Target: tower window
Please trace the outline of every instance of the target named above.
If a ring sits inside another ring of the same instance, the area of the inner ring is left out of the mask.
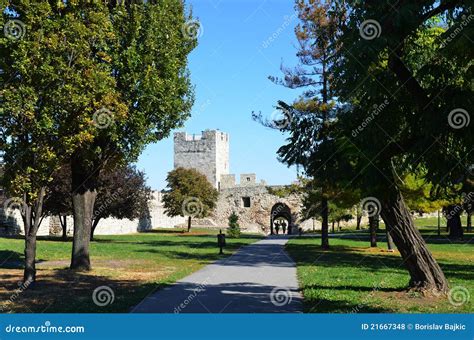
[[[242,197],[242,203],[243,207],[248,208],[252,207],[251,206],[251,198],[249,197]]]
[[[247,181],[250,182],[251,180],[251,178],[249,177],[247,177]]]

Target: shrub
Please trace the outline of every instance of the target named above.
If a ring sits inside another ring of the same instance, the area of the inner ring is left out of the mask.
[[[238,215],[234,212],[229,216],[229,221],[228,236],[232,238],[236,238],[240,236],[241,232],[240,227],[238,223],[238,219],[239,219]]]

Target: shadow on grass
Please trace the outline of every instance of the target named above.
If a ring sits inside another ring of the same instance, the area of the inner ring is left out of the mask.
[[[145,244],[156,245],[162,242],[167,242],[171,240],[176,243],[181,243],[185,242],[188,243],[188,239],[192,238],[201,239],[208,239],[215,243],[217,242],[216,237],[217,234],[201,233],[196,233],[196,234],[184,232],[180,230],[152,230],[130,235],[116,235],[120,238],[109,238],[108,235],[97,235],[91,243],[107,243],[130,244]],[[73,238],[71,237],[64,239],[60,236],[38,236],[36,240],[44,242],[72,242]],[[138,237],[149,234],[150,235],[177,236],[175,237],[166,238],[166,240],[159,239],[151,241],[144,241]],[[252,234],[243,234],[238,238],[234,240],[242,239],[243,240],[254,240],[256,241],[264,238],[264,236]],[[14,236],[0,236],[0,238],[7,239],[24,240],[23,236],[16,235]],[[138,239],[133,240],[134,236]],[[186,240],[182,240],[184,236]],[[233,240],[235,239],[228,239],[229,240]]]
[[[248,243],[235,240],[231,240],[228,245],[224,250],[224,255],[219,255],[219,249],[216,241],[207,241],[203,242],[197,241],[192,241],[174,240],[161,240],[146,242],[137,242],[143,249],[130,249],[131,252],[142,253],[146,253],[152,256],[157,256],[174,259],[187,259],[197,261],[206,264],[228,257],[231,253],[244,246],[248,246]],[[0,251],[0,269],[24,269],[24,257],[22,253],[11,251]],[[107,244],[111,243],[116,244],[135,244],[132,242],[118,242],[104,242]],[[43,263],[45,260],[37,258],[36,263]]]
[[[359,268],[368,272],[379,271],[385,271],[389,273],[395,272],[406,273],[408,283],[408,276],[401,257],[396,255],[390,255],[386,253],[382,255],[371,253],[360,253],[360,249],[348,246],[336,245],[331,246],[331,250],[325,251],[321,250],[320,245],[296,244],[288,244],[287,250],[299,266],[308,266],[313,265],[321,267],[348,269]],[[442,260],[437,260],[443,271],[449,279],[454,278],[464,280],[470,280],[474,279],[474,265],[466,264],[458,264]],[[347,289],[360,290],[362,287],[354,286],[348,286]],[[371,291],[374,287],[365,287]]]
[[[353,306],[354,302],[350,296],[358,292],[370,292],[375,290],[371,281],[364,282],[364,271],[368,276],[372,273],[376,272],[390,275],[395,274],[400,275],[399,286],[383,287],[377,287],[376,291],[392,293],[405,291],[403,280],[404,275],[408,285],[409,277],[400,256],[387,253],[381,254],[366,252],[359,248],[341,245],[333,245],[330,250],[323,251],[319,245],[303,244],[289,244],[286,249],[299,266],[313,266],[318,268],[333,268],[343,273],[348,273],[352,270],[360,271],[357,278],[344,284],[334,282],[334,286],[321,283],[316,280],[304,286],[305,294],[305,307],[307,311],[319,313],[324,312],[341,312],[348,313],[353,308],[357,309],[353,312],[393,312],[393,311],[367,305]],[[440,266],[448,279],[474,281],[474,264],[462,263],[453,263],[449,261],[438,260]],[[345,297],[344,291],[351,291],[346,301],[337,300],[338,295]],[[320,296],[329,295],[335,295],[335,300],[320,298]],[[313,297],[312,294],[311,289],[315,289]],[[325,269],[321,269],[320,272],[325,272]],[[340,293],[330,294],[336,291]]]
[[[449,238],[448,235],[443,235],[439,236],[436,234],[429,231],[420,230],[421,234],[425,240],[426,244],[474,244],[474,234],[470,233],[463,236],[465,237],[461,239],[457,238]],[[344,239],[370,243],[370,236],[368,232],[356,231],[358,232],[345,232],[330,234],[330,238],[339,239]],[[377,240],[380,242],[386,242],[386,237],[385,232],[377,234]],[[311,237],[320,238],[319,234],[307,234],[303,237]]]
[[[224,266],[255,268],[268,266],[275,267],[293,267],[294,263],[290,260],[287,255],[282,252],[280,245],[270,244],[257,244],[259,245],[237,242],[228,243],[223,255],[218,255],[218,249],[214,243],[209,247],[205,248],[207,253],[199,252],[197,247],[189,251],[185,251],[176,249],[145,249],[137,250],[137,252],[151,253],[163,255],[169,258],[180,259],[192,259],[198,261],[203,261],[207,264],[219,260],[218,264]],[[242,247],[245,247],[245,251],[232,253]]]
[[[191,249],[198,248],[213,248],[217,249],[217,237],[214,235],[190,235],[183,234],[187,238],[182,238],[181,236],[152,240],[139,240],[135,241],[115,239],[98,239],[93,242],[99,243],[114,244],[138,244],[152,247],[154,249],[159,249],[165,247],[186,247]],[[244,241],[257,241],[263,238],[256,235],[248,235],[235,239],[227,238],[227,243],[234,248],[250,244]]]
[[[247,247],[251,250],[252,245],[247,242],[239,241],[238,239],[228,240],[227,245],[224,249],[224,255],[219,255],[219,249],[216,241],[196,242],[191,242],[167,241],[167,240],[147,242],[141,243],[147,247],[144,249],[138,249],[134,252],[154,254],[174,259],[185,259],[198,261],[207,264],[224,258],[228,258],[234,252],[243,247]],[[240,262],[241,266],[258,266],[258,259],[254,257],[250,256]],[[268,247],[269,252],[273,251],[271,247]],[[260,245],[257,247],[266,247],[265,245]]]
[[[358,304],[350,303],[345,300],[339,300],[317,299],[306,298],[304,303],[305,305],[305,309],[307,313],[393,313],[393,310],[380,307],[369,306],[364,304]]]
[[[23,254],[13,251],[3,250],[1,251],[0,252],[0,268],[7,269],[22,269],[23,267],[24,258]]]
[[[363,292],[373,292],[374,290],[386,292],[399,292],[406,291],[406,289],[404,288],[397,288],[381,287],[377,287],[376,289],[372,286],[363,286],[357,285],[343,286],[328,286],[324,285],[312,284],[313,285],[308,285],[304,288],[311,289],[330,290],[345,291],[349,290]]]
[[[62,236],[37,236],[37,240],[39,241],[54,242],[72,242],[73,238],[72,237],[68,237],[65,239],[62,238]],[[2,235],[0,238],[5,239],[21,240],[24,241],[24,236],[20,235],[16,235],[6,236]]]
[[[186,229],[182,228],[184,229],[166,229],[152,230],[146,230],[141,232],[141,234],[161,234],[165,235],[174,234],[172,235],[179,234],[186,234]]]
[[[66,269],[54,270],[50,275],[38,272],[38,280],[35,285],[23,291],[19,291],[18,280],[19,276],[12,274],[1,275],[3,286],[0,290],[0,311],[7,312],[46,313],[112,313],[119,312],[124,313],[129,312],[131,307],[137,304],[149,294],[169,284],[165,282],[159,283],[147,283],[131,280],[119,280],[108,277],[76,272]],[[103,300],[97,294],[96,301],[109,303],[101,307],[94,302],[94,291],[101,291]]]
[[[136,252],[140,252],[164,256],[171,259],[188,260],[194,260],[202,264],[208,264],[223,258],[230,255],[229,254],[219,255],[218,250],[215,251],[215,253],[203,253],[193,252],[191,248],[188,252],[185,251],[161,250],[149,249],[151,250],[136,250]]]

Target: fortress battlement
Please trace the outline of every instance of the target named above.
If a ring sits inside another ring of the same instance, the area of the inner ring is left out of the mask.
[[[182,167],[185,168],[193,168],[199,171],[205,175],[209,181],[215,188],[219,189],[221,185],[221,176],[229,174],[229,134],[216,130],[204,130],[201,135],[194,135],[183,132],[178,132],[174,134],[174,168]]]

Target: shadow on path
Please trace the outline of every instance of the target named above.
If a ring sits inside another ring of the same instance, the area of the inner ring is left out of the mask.
[[[281,235],[280,237],[271,237],[243,248],[229,258],[220,260],[162,290],[153,293],[131,311],[137,313],[282,313],[294,313],[302,311],[302,299],[298,289],[295,264],[283,249],[289,238]]]

